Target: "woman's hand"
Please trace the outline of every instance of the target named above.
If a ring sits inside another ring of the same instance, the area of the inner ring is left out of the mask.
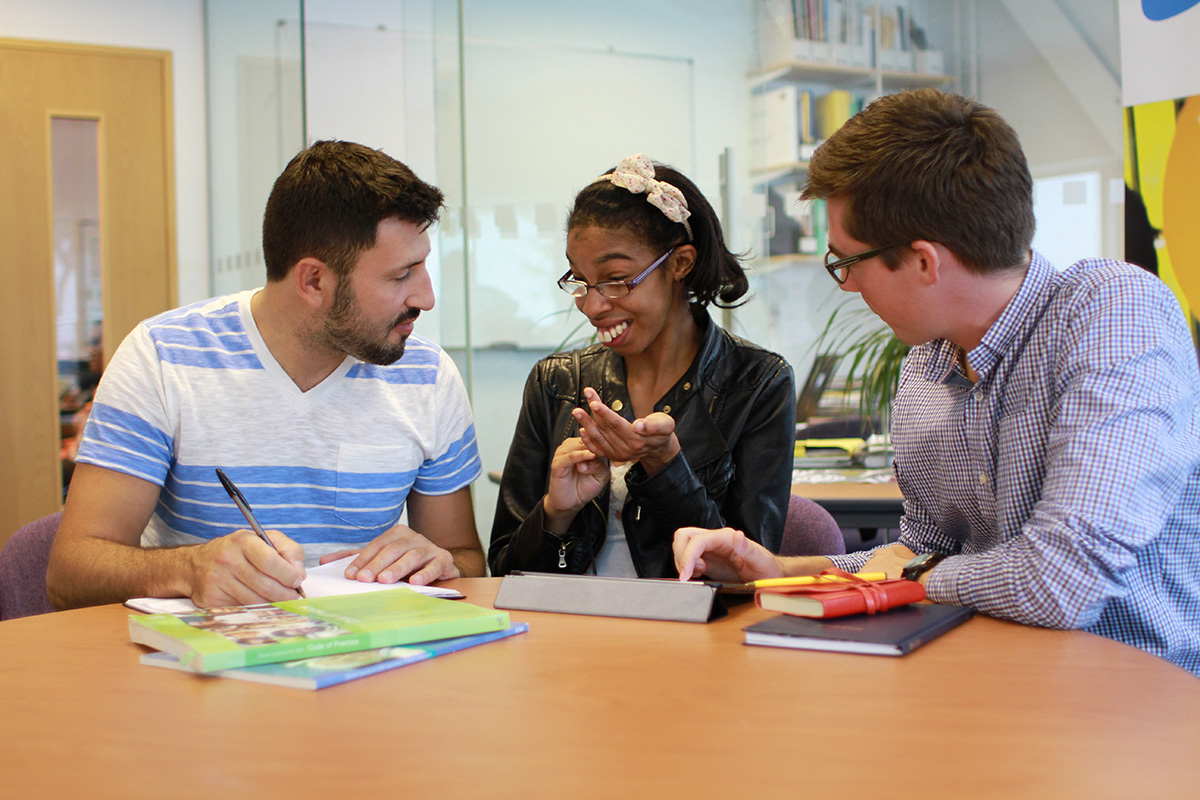
[[[680,452],[680,446],[675,433],[675,420],[666,413],[656,412],[630,423],[602,402],[597,392],[590,387],[583,390],[592,415],[579,408],[572,413],[580,426],[580,436],[584,445],[593,453],[619,463],[640,461],[648,475],[652,475],[664,466]]]
[[[580,509],[601,493],[610,481],[609,464],[593,451],[586,447],[581,439],[577,437],[567,439],[557,448],[551,462],[548,491],[543,503],[547,526],[554,533],[562,534]]]
[[[703,575],[725,582],[749,582],[760,579],[782,577],[785,573],[782,561],[761,545],[751,540],[740,531],[730,528],[712,530],[693,527],[677,529],[673,542],[674,561],[682,582]]]

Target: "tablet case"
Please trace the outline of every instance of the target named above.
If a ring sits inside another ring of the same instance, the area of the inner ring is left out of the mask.
[[[515,572],[502,578],[494,604],[496,609],[507,609],[703,623],[725,616],[727,611],[714,584],[663,579],[618,578],[587,575],[565,575]]]

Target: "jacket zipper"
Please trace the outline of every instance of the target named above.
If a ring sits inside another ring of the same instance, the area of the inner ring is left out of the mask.
[[[575,537],[560,536],[549,531],[544,531],[545,535],[557,540],[558,544],[558,569],[567,569],[568,565],[566,559],[566,555],[569,547],[573,545],[575,541]]]

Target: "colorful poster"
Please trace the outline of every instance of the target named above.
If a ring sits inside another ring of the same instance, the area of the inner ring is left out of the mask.
[[[1185,311],[1194,316],[1200,306],[1200,183],[1200,94],[1188,97],[1144,104],[1126,109],[1126,259],[1156,271],[1178,296]]]
[[[1124,106],[1132,106],[1200,94],[1200,0],[1119,0],[1119,25]]]

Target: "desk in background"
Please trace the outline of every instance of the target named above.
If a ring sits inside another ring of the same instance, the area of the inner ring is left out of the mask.
[[[741,628],[768,615],[746,602],[710,625],[517,612],[511,617],[531,624],[524,635],[315,692],[186,674],[138,665],[139,648],[128,641],[127,608],[104,606],[0,623],[0,710],[5,728],[0,751],[0,787],[10,797],[376,797],[790,797],[810,794],[844,797],[1192,797],[1200,783],[1200,680],[1159,658],[1092,634],[1035,629],[980,616],[902,659],[743,646]],[[490,607],[499,579],[449,581],[475,603]]]
[[[839,469],[817,470],[798,470],[793,473],[792,493],[813,500],[826,509],[843,529],[858,529],[864,541],[874,538],[878,530],[898,529],[903,511],[903,497],[894,480],[883,482],[863,480],[868,477],[890,474],[890,470]],[[837,478],[839,480],[797,480],[797,478],[815,478],[819,477]]]

